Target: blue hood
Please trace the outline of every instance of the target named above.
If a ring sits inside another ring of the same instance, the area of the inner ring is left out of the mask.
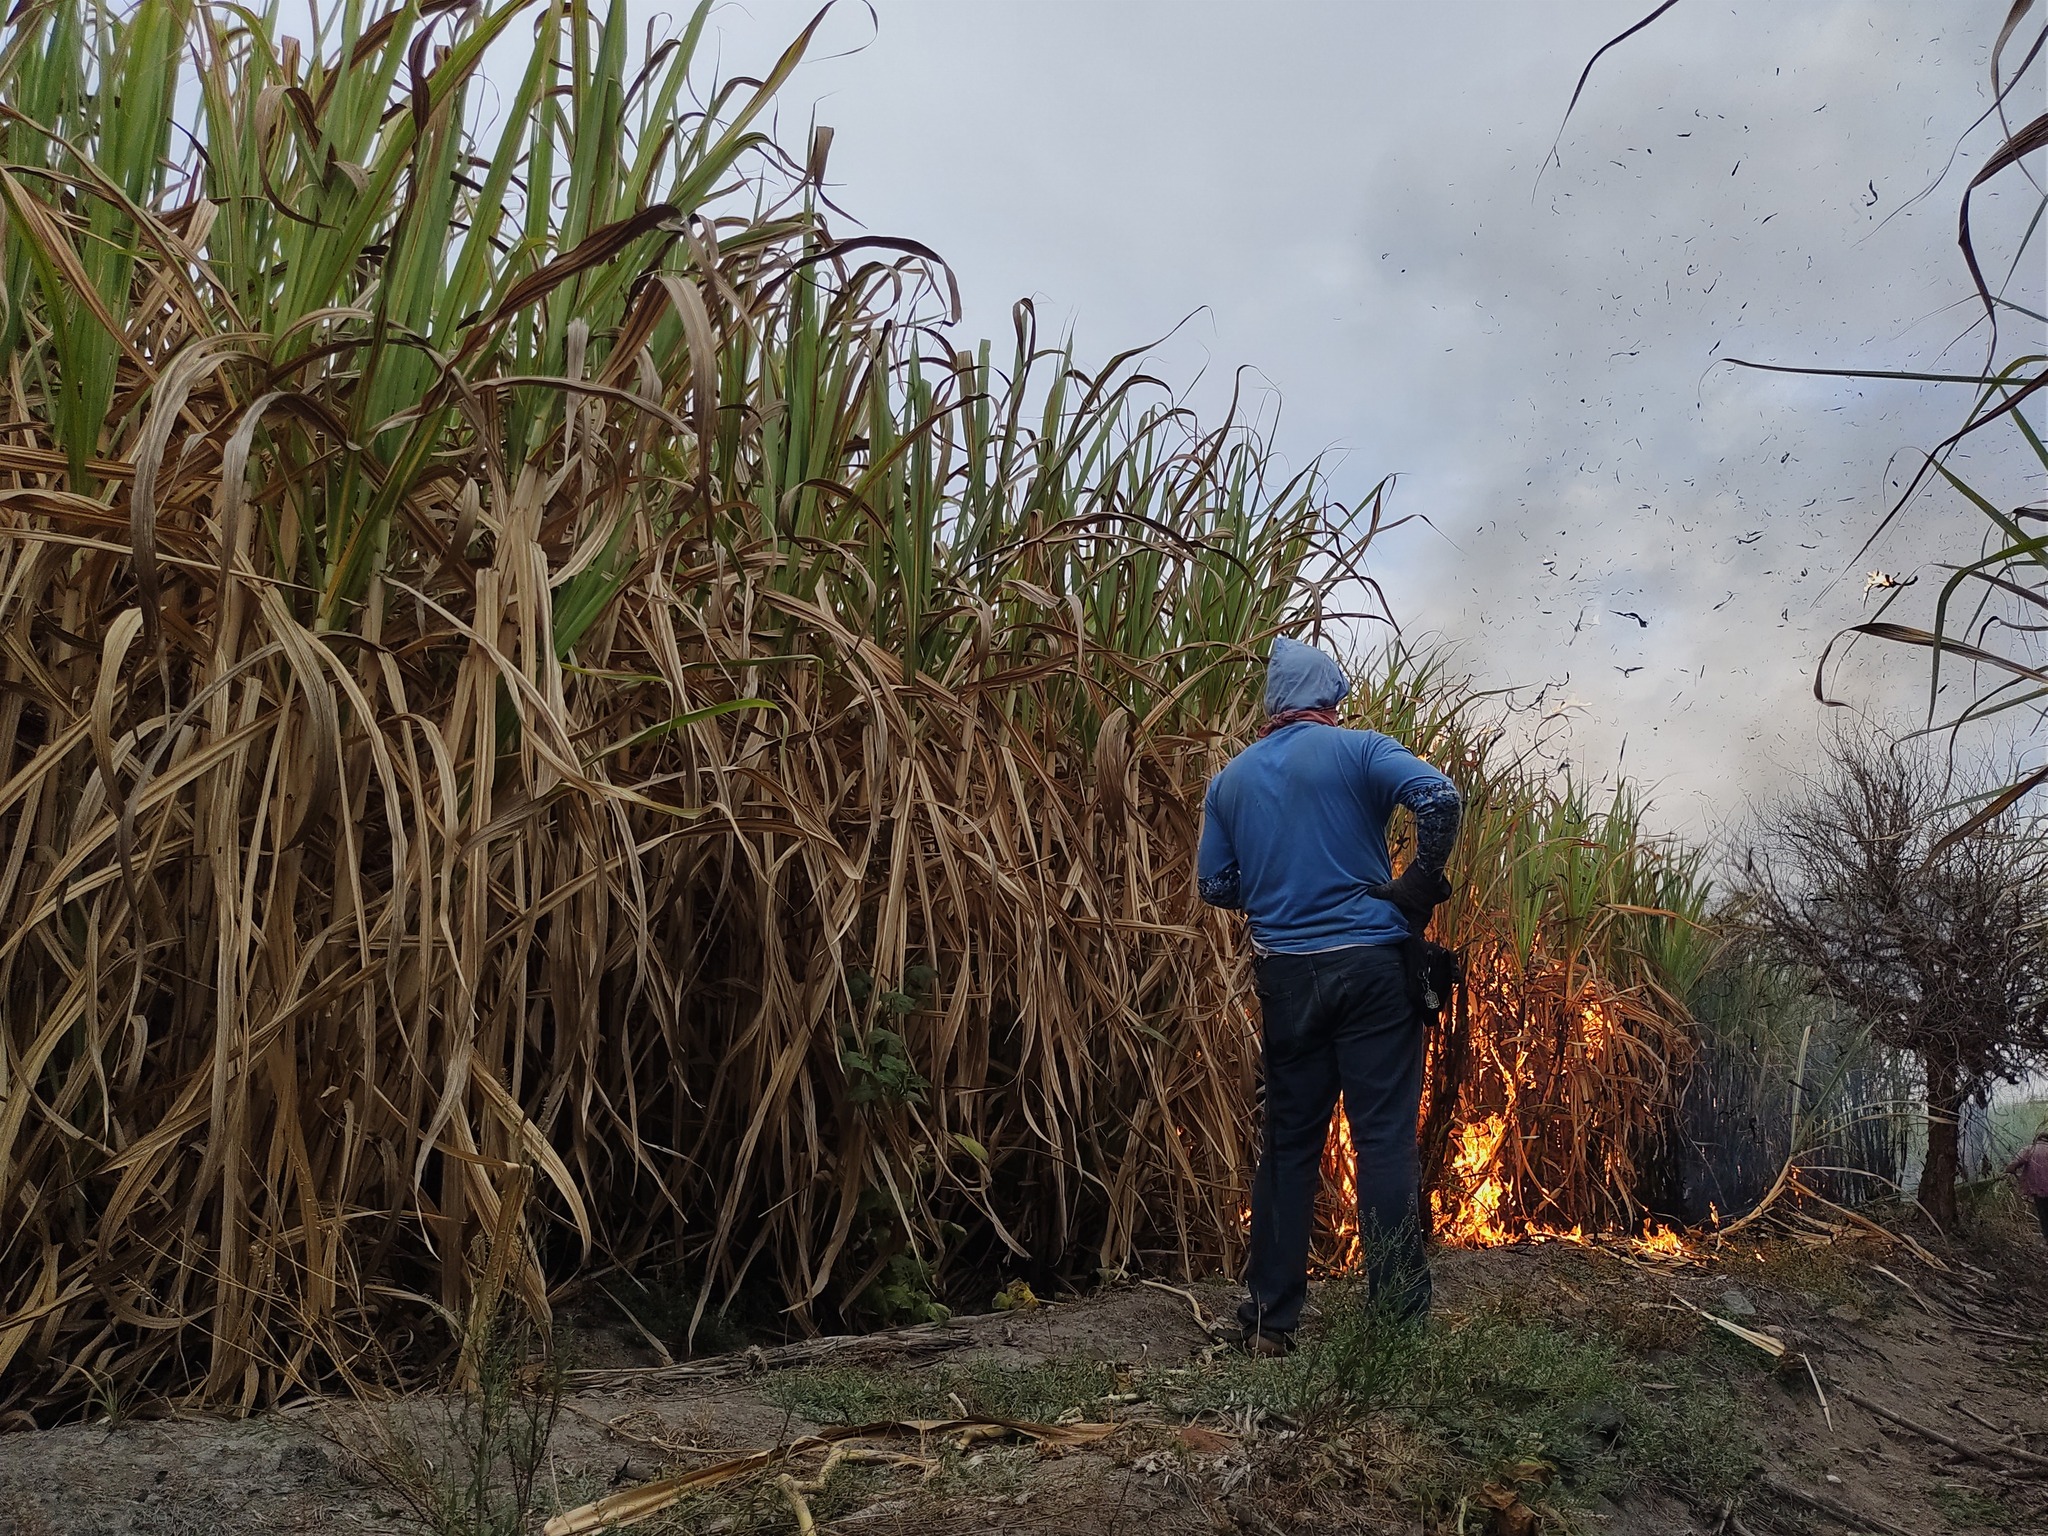
[[[1347,696],[1351,685],[1338,664],[1319,649],[1287,638],[1276,638],[1269,658],[1264,706],[1269,715],[1291,710],[1332,708]]]

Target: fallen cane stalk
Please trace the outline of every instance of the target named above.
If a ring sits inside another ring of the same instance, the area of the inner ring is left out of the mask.
[[[799,1536],[815,1536],[816,1526],[803,1491],[793,1476],[784,1472],[774,1479],[790,1506],[797,1523]]]
[[[1071,1447],[1093,1443],[1115,1432],[1115,1423],[1089,1422],[1067,1425],[977,1418],[968,1420],[905,1420],[837,1427],[688,1472],[655,1480],[557,1514],[546,1523],[541,1536],[586,1536],[644,1520],[674,1506],[687,1494],[764,1471],[802,1453],[852,1440],[914,1435],[921,1441],[933,1436],[988,1432],[1018,1434],[1043,1446]],[[802,1486],[781,1473],[776,1480],[801,1493]],[[926,1457],[904,1457],[905,1462],[924,1464]]]
[[[623,1427],[621,1420],[626,1416],[609,1420],[566,1401],[561,1404],[562,1411],[589,1422],[613,1437],[648,1447],[669,1456],[686,1454],[715,1456],[727,1458],[749,1454],[735,1448],[686,1444],[642,1433]]]
[[[570,1383],[578,1388],[599,1389],[754,1374],[761,1370],[813,1364],[842,1355],[863,1361],[902,1356],[917,1356],[973,1345],[978,1338],[971,1328],[952,1322],[919,1325],[877,1334],[827,1336],[769,1349],[758,1348],[700,1360],[653,1366],[575,1370],[566,1374]]]
[[[1832,1414],[1810,1355],[1803,1353],[1799,1356],[1806,1369],[1815,1391],[1829,1431],[1833,1432]]]
[[[1888,1229],[1855,1211],[1819,1196],[1801,1186],[1801,1194],[1834,1211],[1851,1223],[1871,1234],[1905,1247],[1930,1268],[1945,1274],[1952,1273],[1950,1266],[1907,1234]]]
[[[1953,1399],[1949,1405],[1951,1409],[1958,1412],[1989,1431],[2002,1442],[2013,1442],[2017,1438],[2012,1432],[2005,1430],[1978,1414],[1960,1399]]]
[[[2039,1334],[2032,1335],[1962,1320],[1956,1320],[1952,1324],[1958,1331],[1998,1340],[2032,1344],[2039,1342]]]
[[[1865,1529],[1881,1532],[1888,1536],[1918,1536],[1920,1535],[1882,1517],[1861,1512],[1849,1506],[1766,1475],[1762,1480],[1764,1486],[1773,1493],[1826,1515],[1854,1530]]]
[[[1786,1344],[1775,1336],[1748,1328],[1700,1308],[1674,1291],[1673,1300],[1711,1324],[1747,1342],[1776,1359],[1783,1359],[1788,1352]]]
[[[1986,1450],[1969,1444],[1924,1425],[1851,1389],[1843,1388],[1841,1394],[1870,1412],[1888,1420],[1927,1440],[1944,1446],[1970,1459],[2007,1470],[2006,1461],[2018,1461],[2029,1466],[2048,1468],[2048,1457],[2015,1446]]]
[[[1787,1344],[1772,1335],[1747,1328],[1700,1308],[1673,1291],[1674,1300],[1712,1324],[1766,1352],[1775,1360],[1783,1361],[1789,1354]],[[1834,1430],[1831,1409],[1810,1355],[1803,1352],[1796,1356],[1807,1372],[1830,1433]]]

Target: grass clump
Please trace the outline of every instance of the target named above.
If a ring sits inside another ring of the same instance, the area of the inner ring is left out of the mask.
[[[1697,1502],[1711,1502],[1736,1490],[1755,1468],[1755,1450],[1730,1423],[1735,1408],[1729,1394],[1692,1361],[1665,1361],[1656,1368],[1668,1390],[1646,1389],[1652,1372],[1608,1337],[1583,1335],[1555,1324],[1482,1313],[1464,1327],[1440,1330],[1423,1353],[1414,1396],[1399,1407],[1415,1426],[1439,1439],[1467,1463],[1480,1469],[1524,1459],[1552,1462],[1567,1490],[1590,1497],[1611,1495],[1638,1481],[1653,1481]]]
[[[1889,1309],[1895,1298],[1864,1282],[1862,1262],[1854,1251],[1835,1244],[1807,1244],[1795,1240],[1766,1243],[1755,1249],[1758,1278],[1766,1286],[1811,1304],[1854,1307],[1874,1313]],[[1739,1265],[1726,1265],[1733,1277],[1742,1275]]]
[[[903,1373],[848,1366],[806,1368],[773,1375],[762,1385],[761,1394],[767,1401],[795,1415],[821,1425],[866,1423],[894,1419],[950,1417],[951,1409],[938,1376],[926,1373]]]
[[[540,1482],[561,1401],[561,1374],[547,1361],[535,1365],[535,1338],[524,1328],[500,1326],[494,1318],[463,1357],[469,1374],[460,1390],[444,1398],[395,1405],[335,1430],[336,1437],[396,1498],[423,1536],[525,1536],[542,1502]]]
[[[1073,1409],[1094,1409],[1119,1387],[1115,1368],[1100,1361],[1071,1359],[1051,1361],[1031,1367],[976,1366],[962,1372],[956,1390],[973,1415],[1024,1421],[1048,1422]]]
[[[1944,1480],[1933,1487],[1932,1497],[1946,1524],[1953,1530],[1970,1532],[2023,1530],[2028,1528],[2026,1513],[2001,1494]]]
[[[1165,1372],[1148,1383],[1156,1398],[1180,1413],[1220,1411],[1276,1416],[1310,1442],[1350,1449],[1333,1460],[1288,1453],[1296,1467],[1350,1468],[1378,1494],[1433,1517],[1447,1514],[1481,1487],[1543,1485],[1547,1506],[1560,1513],[1650,1482],[1703,1507],[1728,1497],[1755,1471],[1758,1451],[1734,1421],[1733,1402],[1703,1363],[1684,1353],[1649,1362],[1599,1327],[1584,1331],[1504,1304],[1490,1304],[1466,1318],[1409,1328],[1389,1323],[1353,1286],[1333,1285],[1321,1299],[1322,1321],[1293,1355],[1274,1361],[1230,1358],[1200,1372]]]

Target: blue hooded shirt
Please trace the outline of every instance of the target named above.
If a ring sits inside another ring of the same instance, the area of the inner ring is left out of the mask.
[[[1409,936],[1408,923],[1392,904],[1365,893],[1392,877],[1385,833],[1394,806],[1445,796],[1457,800],[1448,778],[1381,733],[1302,722],[1283,727],[1245,749],[1211,780],[1206,796],[1197,872],[1205,901],[1246,910],[1257,946],[1278,953],[1310,953],[1348,947],[1398,944]],[[1267,667],[1266,712],[1335,707],[1349,692],[1349,682],[1333,659],[1314,647],[1277,638]]]

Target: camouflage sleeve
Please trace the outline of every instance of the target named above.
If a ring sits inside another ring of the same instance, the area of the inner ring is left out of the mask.
[[[1209,905],[1227,909],[1241,908],[1240,871],[1237,863],[1232,863],[1216,874],[1198,878],[1198,889],[1201,900]]]
[[[1413,813],[1416,825],[1417,849],[1415,862],[1425,872],[1442,872],[1454,847],[1461,820],[1462,802],[1458,791],[1448,779],[1438,778],[1405,786],[1396,798]]]

